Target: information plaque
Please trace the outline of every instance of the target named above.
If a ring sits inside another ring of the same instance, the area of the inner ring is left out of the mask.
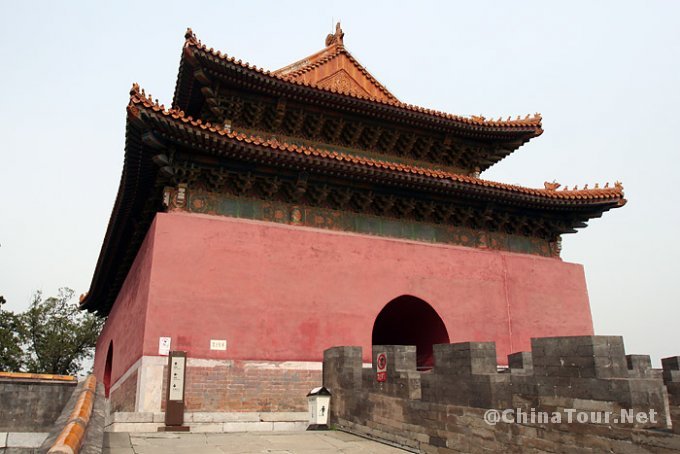
[[[158,429],[160,431],[189,431],[189,427],[184,425],[184,396],[186,372],[186,352],[182,351],[170,351],[168,357],[166,402],[165,421],[165,426]]]

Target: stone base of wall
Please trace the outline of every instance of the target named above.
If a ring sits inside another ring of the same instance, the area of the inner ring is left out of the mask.
[[[343,392],[333,397],[343,402],[354,401],[358,417],[337,417],[333,423],[334,428],[393,445],[412,452],[444,454],[449,453],[494,452],[519,453],[529,452],[536,453],[571,452],[588,453],[680,453],[680,437],[664,430],[633,429],[591,424],[514,424],[500,423],[491,426],[484,419],[485,409],[442,404],[416,402],[402,398],[387,396],[371,392],[349,394]],[[361,412],[361,406],[372,409],[369,416]]]
[[[113,386],[112,386],[109,397],[109,406],[112,412],[119,412],[117,411],[127,412],[134,411],[135,406],[138,381],[138,372],[135,370],[128,374],[127,374]]]
[[[190,432],[203,433],[274,431],[304,431],[309,425],[307,412],[186,412],[184,416],[185,425],[190,426]],[[163,412],[154,413],[146,412],[118,412],[111,415],[110,421],[105,430],[109,432],[156,432],[159,427],[163,427],[165,415]]]
[[[260,413],[307,412],[307,393],[322,383],[322,363],[294,361],[284,362],[227,360],[209,360],[189,357],[187,361],[185,388],[185,411],[190,412],[215,412],[220,413],[239,412]],[[122,412],[131,412],[147,414],[161,413],[165,408],[165,401],[167,374],[167,357],[155,356],[143,356],[111,387],[110,400],[111,413]]]

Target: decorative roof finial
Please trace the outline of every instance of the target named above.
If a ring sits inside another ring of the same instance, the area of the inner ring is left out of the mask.
[[[329,34],[326,39],[325,43],[327,47],[328,47],[334,44],[343,45],[343,41],[344,33],[341,28],[340,22],[337,22],[336,29],[334,34]]]
[[[555,191],[562,185],[554,180],[551,182],[544,182],[544,188],[549,191]]]

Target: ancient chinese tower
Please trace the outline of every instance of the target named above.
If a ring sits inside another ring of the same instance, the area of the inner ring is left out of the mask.
[[[432,366],[432,344],[465,341],[495,341],[500,363],[512,352],[529,349],[530,337],[593,334],[593,329],[583,267],[560,260],[560,237],[586,225],[587,221],[626,203],[621,185],[578,189],[546,183],[545,188],[534,189],[484,180],[478,175],[543,132],[540,115],[503,120],[443,113],[401,102],[349,53],[339,26],[321,51],[274,72],[266,71],[203,45],[190,29],[186,34],[172,107],[164,107],[134,84],[127,109],[125,159],[119,190],[88,295],[82,299],[82,308],[108,317],[96,349],[95,372],[105,383],[113,411],[160,412],[165,406],[165,362],[158,340],[169,337],[172,350],[187,351],[186,406],[187,411],[252,412],[304,412],[309,389],[320,384],[323,350],[336,345],[360,345],[370,361],[371,344],[417,344],[419,368]]]

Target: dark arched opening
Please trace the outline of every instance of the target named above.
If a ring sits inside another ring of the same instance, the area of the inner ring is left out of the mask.
[[[110,393],[111,381],[112,357],[113,353],[113,342],[111,341],[109,345],[107,354],[106,359],[103,380],[105,391],[105,397],[109,398]]]
[[[434,366],[433,349],[433,344],[449,343],[449,337],[444,323],[435,310],[425,301],[410,295],[405,295],[396,298],[387,304],[378,315],[375,321],[372,334],[372,345],[415,345],[417,349],[417,366],[420,371],[430,369]]]

